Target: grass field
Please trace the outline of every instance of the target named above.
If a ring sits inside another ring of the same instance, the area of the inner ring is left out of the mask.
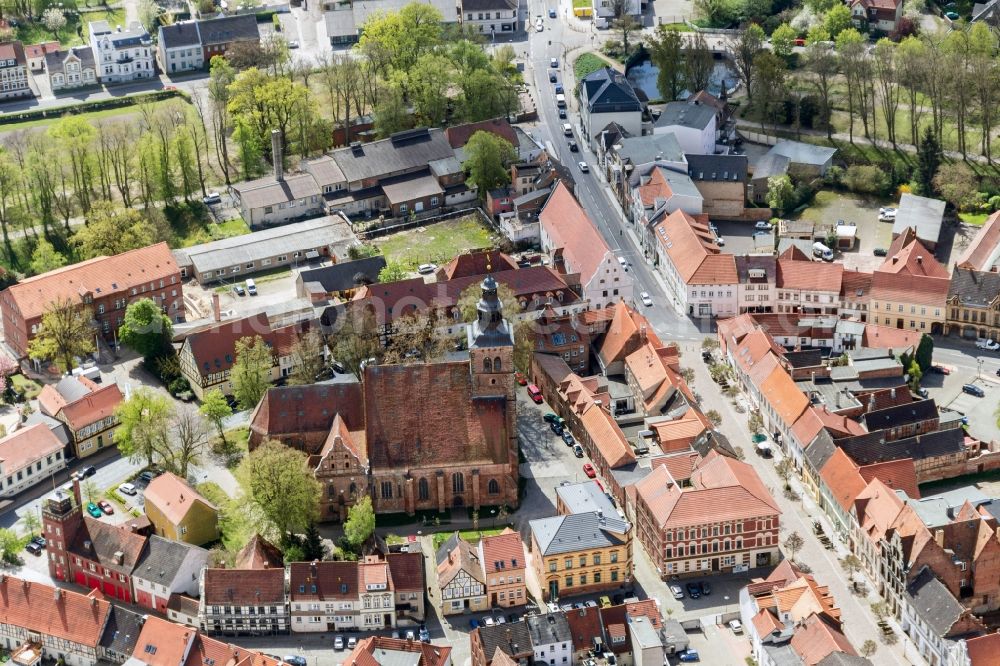
[[[61,113],[59,108],[55,108],[49,117],[35,120],[0,125],[0,136],[14,131],[48,126],[58,121],[66,113]],[[119,118],[136,115],[140,113],[139,105],[135,104],[121,107],[79,114],[92,123],[102,119]],[[151,102],[151,107],[155,109],[163,105],[180,103],[187,104],[183,97],[174,97],[176,98]],[[71,112],[72,107],[68,107],[65,112]],[[137,99],[143,96],[137,94]]]
[[[976,226],[982,226],[989,217],[990,213],[959,213],[959,217],[964,223]]]
[[[491,529],[486,529],[463,531],[458,532],[461,538],[469,543],[475,547],[483,537],[496,535],[501,533],[504,528],[495,528]],[[433,542],[435,550],[439,548],[453,533],[453,531],[436,532],[433,537]]]
[[[584,53],[578,58],[573,63],[575,77],[577,81],[594,72],[599,70],[608,65],[607,61],[593,53]]]
[[[248,234],[250,230],[242,218],[237,217],[218,224],[210,223],[203,227],[196,227],[185,236],[178,239],[177,247],[186,247],[221,239]]]
[[[67,14],[67,25],[55,35],[39,21],[22,23],[16,30],[17,38],[27,45],[43,42],[56,40],[60,42],[64,48],[84,44],[89,41],[89,21],[106,20],[113,30],[118,24],[125,28],[125,9],[103,10],[78,14]]]
[[[444,264],[459,254],[472,249],[493,247],[495,243],[488,229],[482,225],[476,217],[470,216],[446,221],[397,233],[375,240],[374,244],[378,247],[389,261],[397,261],[409,270],[415,270],[420,264],[427,263]]]

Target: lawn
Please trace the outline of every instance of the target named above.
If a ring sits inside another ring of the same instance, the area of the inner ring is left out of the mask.
[[[17,38],[27,45],[43,42],[57,40],[65,47],[86,44],[89,40],[89,21],[106,20],[113,30],[118,24],[125,28],[125,9],[119,9],[90,11],[79,14],[66,14],[67,21],[66,26],[55,35],[39,21],[21,23],[17,29]]]
[[[976,226],[982,226],[991,214],[989,213],[959,213],[959,217],[964,223]]]
[[[414,270],[421,264],[430,262],[444,264],[459,254],[474,249],[493,248],[495,243],[490,231],[474,216],[466,216],[396,233],[375,240],[374,243],[389,261],[397,261],[409,270]]]
[[[592,7],[592,0],[573,0],[573,8],[575,9],[584,8],[588,8]]]
[[[240,216],[217,224],[212,222],[202,227],[196,227],[189,230],[188,234],[183,237],[178,238],[178,247],[188,247],[216,240],[247,234],[251,231]]]
[[[11,383],[18,392],[24,393],[26,399],[29,400],[36,398],[41,391],[42,388],[40,384],[20,374],[10,376]]]
[[[500,528],[462,531],[458,532],[461,538],[469,543],[475,547],[483,537],[496,535],[501,533],[504,528]],[[436,532],[433,536],[433,541],[434,549],[437,550],[455,531]]]
[[[74,105],[70,104],[66,106],[64,111],[62,107],[53,108],[49,117],[19,122],[6,123],[0,126],[0,137],[8,133],[20,130],[47,126],[56,122],[68,113],[72,113]],[[134,104],[80,114],[79,115],[92,123],[102,119],[115,118],[120,118],[124,116],[136,115],[140,113],[138,103],[146,93],[132,96]],[[150,108],[155,109],[160,106],[179,102],[187,104],[183,96],[177,96],[171,99],[159,100],[150,103]]]
[[[581,80],[588,75],[605,67],[608,65],[607,61],[593,53],[584,53],[574,61],[574,74],[577,81]]]

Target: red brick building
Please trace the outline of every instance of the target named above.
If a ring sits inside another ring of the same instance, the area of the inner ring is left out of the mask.
[[[0,302],[4,310],[3,325],[5,341],[20,358],[26,357],[29,343],[36,334],[46,308],[59,301],[67,301],[90,309],[104,338],[109,341],[115,341],[128,303],[141,298],[152,298],[174,322],[184,321],[184,308],[180,272],[166,242],[108,257],[99,257],[29,278],[0,292]]]

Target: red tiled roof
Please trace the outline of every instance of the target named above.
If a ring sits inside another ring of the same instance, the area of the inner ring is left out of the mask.
[[[21,470],[37,461],[62,450],[63,445],[44,422],[21,428],[0,439],[0,461],[4,475],[10,476],[16,473],[20,475]]]
[[[838,414],[829,411],[827,405],[821,406],[813,406],[811,409],[816,415],[824,427],[831,431],[835,438],[860,435],[864,434],[868,431],[863,426],[854,419]]]
[[[852,645],[840,630],[823,619],[822,615],[814,614],[805,620],[793,635],[790,644],[793,649],[802,659],[806,666],[815,666],[831,653],[836,652],[842,652],[853,656],[857,654]]]
[[[83,303],[85,293],[97,296],[103,294],[120,293],[179,272],[177,265],[167,244],[163,242],[110,257],[99,257],[29,278],[9,287],[7,291],[15,301],[22,317],[26,319],[40,317],[49,305],[60,300],[69,300],[74,303]],[[178,281],[176,288],[181,288]]]
[[[242,648],[198,633],[191,648],[184,666],[206,666],[210,664],[233,666],[278,666],[281,662],[259,652],[246,650]]]
[[[665,466],[674,480],[679,482],[683,482],[688,480],[702,459],[699,453],[694,451],[658,457],[650,461],[653,468],[660,465]]]
[[[205,568],[203,572],[203,600],[210,605],[248,605],[253,606],[279,604],[284,604],[284,568],[256,569],[227,569]]]
[[[820,471],[820,476],[826,484],[832,496],[848,514],[855,499],[867,486],[867,482],[858,471],[858,467],[840,447],[836,447],[833,453]]]
[[[1000,666],[1000,633],[994,633],[966,639],[966,647],[971,666]],[[993,219],[998,218],[995,215]]]
[[[147,537],[133,532],[126,527],[113,525],[84,515],[83,528],[78,531],[69,551],[83,559],[93,561],[113,571],[131,575],[147,541]],[[120,552],[123,556],[122,564],[117,562],[116,556]]]
[[[673,192],[662,171],[660,168],[653,168],[650,176],[649,181],[636,188],[638,192],[643,205],[647,207],[655,206],[655,203],[658,198],[666,200],[672,196]]]
[[[89,596],[70,590],[56,588],[46,584],[24,580],[6,574],[0,577],[0,624],[26,629],[30,633],[96,648],[102,636],[110,608],[110,603],[101,598]]]
[[[133,658],[148,666],[177,666],[184,664],[190,648],[197,634],[197,630],[188,626],[174,623],[154,616],[146,616],[136,641]]]
[[[792,426],[809,404],[809,400],[796,384],[789,374],[782,367],[776,367],[771,373],[769,377],[762,382],[760,389],[763,397],[787,426]]]
[[[355,561],[322,561],[317,563],[297,562],[289,564],[289,588],[290,600],[294,602],[309,601],[320,601],[342,599],[357,599],[362,588],[359,573],[359,563]]]
[[[872,297],[877,300],[898,303],[922,304],[943,309],[950,287],[950,276],[947,271],[917,239],[912,238],[895,253],[890,255],[882,265],[874,272],[872,284]]]
[[[66,404],[62,409],[62,414],[68,425],[72,430],[76,431],[105,419],[113,415],[114,411],[125,399],[116,382],[102,387],[71,403]]]
[[[756,328],[756,323],[753,317],[748,314],[746,314],[717,321],[717,328],[718,336],[725,341],[726,346],[734,343],[739,343],[742,339]]]
[[[601,614],[599,609],[590,607],[571,611],[565,614],[572,636],[574,651],[582,651],[593,648],[593,637],[603,638],[603,626]]]
[[[423,557],[421,552],[410,552],[406,553],[390,553],[386,555],[394,588],[398,591],[422,591],[424,587],[424,580]]]
[[[239,552],[236,557],[235,569],[257,569],[280,568],[284,567],[283,555],[279,549],[259,534],[255,534],[250,540]]]
[[[1000,210],[991,215],[976,235],[972,241],[959,256],[955,266],[959,268],[968,268],[979,271],[989,271],[994,264],[989,261],[1000,246]],[[998,663],[1000,663],[1000,655],[998,655]]]
[[[902,490],[906,492],[908,497],[915,499],[920,498],[920,494],[914,464],[912,458],[906,458],[859,467],[858,471],[866,483],[876,478],[895,490]]]
[[[833,263],[779,259],[777,271],[777,287],[782,288],[832,292],[839,295],[842,287],[843,265],[839,263]]]
[[[609,469],[615,469],[635,461],[636,457],[634,451],[610,413],[605,410],[603,405],[592,403],[581,416],[581,424]]]
[[[841,298],[856,302],[869,300],[873,276],[871,273],[854,270],[844,270],[842,274],[841,293]]]
[[[215,506],[195,490],[185,481],[170,472],[165,472],[151,481],[144,492],[145,501],[158,509],[172,525],[179,525],[195,503],[200,503],[214,511],[218,511]]]
[[[645,330],[646,339],[655,338],[652,327],[644,316],[630,307],[623,301],[619,301],[610,308],[603,308],[601,312],[613,311],[613,317],[599,348],[598,354],[605,366],[623,360],[643,343],[642,337]]]
[[[480,544],[484,569],[487,574],[494,573],[501,570],[520,569],[525,567],[524,545],[519,533],[507,528],[499,535],[483,537]]]
[[[22,42],[18,41],[0,43],[0,59],[5,60],[11,59],[15,60],[18,65],[25,65],[26,63],[24,48]]]
[[[823,423],[817,415],[814,407],[810,407],[803,412],[791,428],[793,434],[803,448],[808,447],[823,428]]]
[[[488,273],[496,274],[508,270],[517,270],[518,266],[514,259],[504,253],[495,251],[476,251],[468,252],[458,255],[446,265],[437,271],[438,280],[448,280],[472,276],[482,276]]]
[[[459,148],[464,147],[475,133],[479,131],[489,132],[506,140],[516,149],[519,144],[515,130],[505,119],[498,118],[478,122],[468,123],[446,128],[444,132],[446,138],[452,148]]]
[[[352,652],[345,659],[342,666],[378,666],[385,663],[388,658],[394,663],[404,663],[400,660],[383,656],[389,653],[412,653],[416,658],[415,662],[416,666],[440,666],[446,663],[450,663],[451,647],[415,641],[378,636],[372,636],[359,641]],[[414,663],[414,658],[405,659],[406,663]]]
[[[336,415],[340,415],[351,432],[364,429],[364,407],[361,384],[353,382],[330,384],[317,384],[301,386],[271,387],[251,414],[250,421],[251,430],[258,436],[323,432],[329,431]]]
[[[58,413],[66,404],[65,398],[60,394],[54,385],[47,384],[42,387],[42,389],[38,396],[40,411],[48,416],[55,417]]]
[[[732,254],[721,254],[707,225],[700,222],[686,212],[678,209],[665,218],[654,230],[657,241],[669,257],[682,281],[686,284],[736,285],[738,281],[735,259]]]
[[[923,335],[920,331],[909,330],[867,323],[865,327],[862,343],[864,347],[880,349],[910,347],[916,349]]]
[[[551,195],[539,214],[539,221],[545,233],[551,239],[552,247],[561,248],[569,273],[579,273],[584,283],[588,283],[598,271],[601,264],[611,251],[598,231],[595,225],[563,181],[559,181]]]
[[[751,620],[756,630],[758,636],[762,637],[766,637],[773,631],[779,631],[783,629],[783,625],[773,613],[767,609],[761,609]]]
[[[237,341],[243,338],[259,336],[268,344],[275,356],[287,356],[298,339],[308,328],[308,324],[304,322],[276,328],[271,327],[268,317],[264,312],[250,317],[219,323],[191,334],[185,339],[184,346],[190,348],[198,372],[203,376],[230,370],[235,361]]]

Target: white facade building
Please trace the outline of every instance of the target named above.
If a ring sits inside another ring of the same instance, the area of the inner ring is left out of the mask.
[[[15,431],[0,440],[0,497],[10,497],[43,481],[48,481],[53,474],[65,468],[66,464],[63,454],[63,445],[46,424],[38,423]]]
[[[89,22],[90,44],[95,60],[98,80],[102,83],[120,83],[143,79],[155,78],[154,54],[151,35],[135,21],[124,30],[119,26],[112,30],[106,20]]]

